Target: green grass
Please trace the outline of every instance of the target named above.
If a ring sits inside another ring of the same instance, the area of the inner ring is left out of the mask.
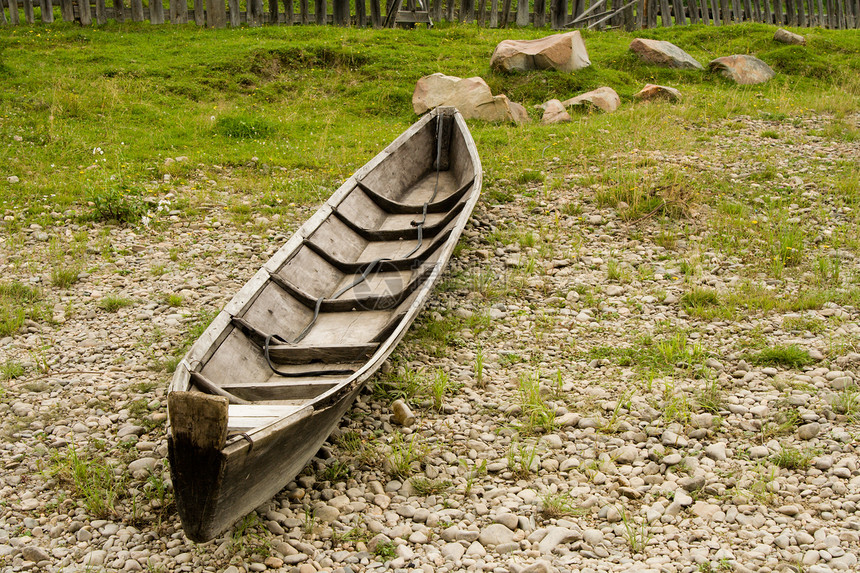
[[[16,333],[23,326],[25,319],[38,320],[48,316],[46,307],[42,304],[42,294],[39,289],[25,285],[19,282],[0,282],[0,337],[8,336]]]
[[[489,70],[489,57],[499,40],[541,38],[548,30],[439,25],[431,30],[383,30],[305,26],[215,30],[186,26],[156,26],[128,23],[86,28],[60,22],[43,28],[8,27],[1,30],[3,91],[0,133],[6,141],[19,134],[24,141],[0,150],[3,163],[23,165],[20,184],[0,183],[7,206],[25,213],[24,222],[73,207],[81,217],[134,225],[151,209],[142,201],[146,183],[169,173],[176,184],[188,184],[188,212],[207,201],[209,191],[198,183],[197,165],[205,178],[213,173],[213,164],[231,173],[233,185],[259,214],[287,213],[289,203],[316,203],[335,186],[415,120],[410,101],[417,78],[434,72],[486,78],[494,93],[504,93],[529,108],[552,98],[563,98],[610,84],[626,103],[616,114],[588,116],[577,125],[577,137],[560,136],[547,148],[547,133],[557,133],[558,127],[535,125],[525,128],[474,122],[472,127],[487,173],[530,185],[543,185],[553,173],[541,159],[552,154],[561,165],[590,163],[606,148],[622,153],[637,148],[672,151],[693,143],[689,125],[740,115],[781,117],[828,111],[839,116],[857,107],[860,56],[854,31],[807,30],[807,47],[782,47],[772,43],[773,27],[754,24],[721,27],[690,26],[639,31],[583,32],[593,66],[572,74],[538,72],[504,75]],[[771,82],[752,88],[734,85],[715,75],[643,65],[627,48],[636,35],[672,41],[705,63],[716,53],[755,53],[781,73]],[[622,176],[616,183],[616,199],[625,199],[631,219],[654,210],[682,215],[686,198],[699,195],[698,174],[676,172]],[[627,105],[646,81],[678,86],[685,94],[684,103],[674,106]],[[503,198],[512,191],[488,178],[488,197]],[[853,131],[835,126],[828,136],[844,138]],[[165,159],[182,155],[189,160],[165,165]],[[261,170],[263,164],[287,170]]]
[[[108,312],[116,312],[122,308],[128,307],[134,305],[134,300],[127,297],[123,297],[115,295],[108,295],[99,301],[98,307]]]
[[[682,332],[671,336],[655,339],[649,335],[640,336],[631,347],[601,346],[589,350],[589,358],[606,358],[617,361],[619,366],[636,366],[642,369],[665,372],[670,372],[679,365],[689,368],[701,365],[708,356],[699,344],[688,342],[686,335]]]
[[[800,368],[815,363],[815,361],[809,354],[809,352],[795,345],[781,345],[767,348],[748,356],[748,358],[753,364],[764,366],[782,366],[790,368]]]
[[[809,466],[811,458],[809,454],[801,451],[795,448],[782,446],[780,451],[773,455],[772,462],[779,467],[784,469],[795,470],[805,469]]]
[[[25,367],[19,362],[10,359],[0,365],[0,381],[13,380],[21,377],[25,372]]]
[[[124,476],[115,474],[115,467],[96,454],[79,451],[71,444],[64,452],[55,452],[49,473],[61,483],[69,485],[74,493],[82,502],[92,516],[102,518],[117,514],[117,504],[127,494]]]

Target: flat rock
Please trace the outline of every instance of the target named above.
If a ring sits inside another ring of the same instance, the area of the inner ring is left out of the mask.
[[[504,95],[493,96],[487,83],[481,77],[463,78],[437,73],[419,78],[413,94],[413,108],[416,114],[422,114],[439,106],[452,106],[457,108],[466,119],[479,119],[487,121],[522,123],[528,121],[528,114],[524,107],[511,101]]]
[[[681,92],[675,88],[653,84],[646,84],[641,91],[634,94],[634,98],[645,101],[656,100],[666,100],[672,102],[676,102],[681,100]]]
[[[774,34],[774,41],[787,44],[800,45],[806,45],[806,40],[804,36],[779,28]]]
[[[548,101],[541,106],[544,112],[541,121],[542,124],[551,124],[568,122],[572,119],[559,99],[553,99]]]
[[[504,72],[551,69],[564,72],[572,72],[590,66],[590,62],[580,31],[567,32],[533,40],[504,40],[497,45],[492,55],[490,64],[493,69]]]
[[[703,66],[691,56],[679,47],[669,42],[649,39],[637,38],[632,41],[630,45],[630,50],[639,56],[642,61],[651,64],[674,68],[685,69],[703,69]]]
[[[747,85],[763,83],[768,81],[775,76],[775,72],[763,61],[753,56],[745,55],[733,55],[714,59],[709,64],[709,69],[720,73],[725,77],[739,84]]]
[[[512,542],[514,539],[514,532],[504,524],[496,523],[483,528],[478,537],[478,541],[486,547],[491,547],[502,544]]]
[[[810,440],[816,437],[820,432],[821,428],[819,423],[815,422],[811,422],[800,426],[797,430],[797,435],[799,439],[806,440]]]
[[[565,108],[578,105],[591,104],[605,112],[613,112],[619,107],[621,102],[617,92],[609,87],[604,86],[564,101],[562,104]]]
[[[539,544],[539,551],[543,554],[549,554],[559,545],[564,542],[577,536],[574,531],[563,527],[551,527]]]

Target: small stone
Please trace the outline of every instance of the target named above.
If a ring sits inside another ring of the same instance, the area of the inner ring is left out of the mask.
[[[806,440],[810,440],[814,438],[819,434],[821,429],[819,423],[815,422],[811,422],[800,426],[797,430],[797,435],[799,439]]]
[[[780,513],[785,515],[792,516],[796,515],[801,512],[798,507],[794,505],[785,505],[780,507],[776,510]]]
[[[42,548],[37,546],[27,545],[22,548],[22,555],[25,560],[37,563],[50,559],[48,553]]]
[[[680,91],[675,88],[653,84],[646,84],[641,91],[634,94],[634,98],[642,101],[663,100],[674,102],[680,101],[682,97]]]
[[[512,530],[504,524],[496,523],[483,528],[479,534],[478,539],[484,547],[492,547],[504,543],[512,542],[514,538],[514,534]]]
[[[515,530],[517,527],[519,522],[519,518],[515,515],[511,513],[505,513],[497,515],[494,519],[494,521],[503,525],[507,527],[511,530]]]
[[[781,28],[774,33],[774,41],[787,44],[800,45],[806,45],[806,40],[804,36],[794,33]]]
[[[727,452],[726,443],[719,442],[710,445],[706,447],[704,451],[705,455],[712,459],[716,461],[722,461],[726,460],[727,456]]]
[[[600,530],[594,529],[586,529],[583,533],[583,540],[587,543],[592,546],[592,547],[602,543],[604,539],[604,534]]]

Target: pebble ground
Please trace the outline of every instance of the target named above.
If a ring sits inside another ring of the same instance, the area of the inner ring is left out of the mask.
[[[217,311],[314,209],[298,207],[293,220],[233,225],[222,206],[210,206],[194,217],[164,209],[147,228],[85,223],[58,212],[54,226],[31,226],[0,239],[2,278],[43,287],[51,315],[0,341],[0,362],[17,361],[27,368],[20,378],[4,381],[0,406],[0,568],[4,571],[299,571],[661,572],[774,571],[817,573],[860,570],[860,468],[857,413],[860,408],[860,308],[833,294],[857,289],[860,270],[856,240],[837,241],[858,219],[822,176],[860,161],[860,142],[819,135],[828,118],[773,122],[741,118],[704,129],[700,154],[641,153],[641,165],[706,172],[746,189],[747,225],[767,220],[766,198],[782,194],[790,219],[805,230],[807,259],[830,245],[840,273],[830,276],[831,296],[812,309],[762,312],[740,306],[734,315],[704,318],[684,303],[693,286],[711,289],[724,301],[750,283],[776,300],[802,296],[820,280],[810,266],[775,277],[764,263],[721,247],[718,204],[703,193],[682,219],[622,221],[623,205],[603,205],[595,199],[604,184],[591,173],[553,164],[556,183],[491,181],[488,188],[515,190],[510,202],[481,201],[450,271],[412,333],[305,471],[281,493],[213,542],[198,545],[186,540],[171,501],[164,426],[168,373],[162,369],[203,315]],[[80,245],[81,278],[67,288],[51,287],[51,244]],[[805,365],[759,364],[756,351],[794,345],[810,358]],[[417,419],[407,428],[392,421],[391,399],[407,394]],[[76,455],[80,466],[104,478],[88,490],[76,488],[67,475]],[[158,182],[152,189],[165,206],[185,191]],[[108,295],[134,302],[113,312],[102,308]],[[763,171],[760,150],[769,150],[771,178],[754,177]],[[669,353],[677,363],[658,364]]]

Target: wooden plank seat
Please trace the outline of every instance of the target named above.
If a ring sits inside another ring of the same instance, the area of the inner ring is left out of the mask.
[[[372,268],[363,281],[358,282],[363,273],[345,273],[311,249],[302,247],[274,273],[270,273],[270,280],[312,309],[316,306],[318,299],[323,298],[320,307],[320,312],[342,312],[354,310],[387,310],[395,307],[424,282],[432,272],[438,262],[440,252],[438,248],[424,261],[409,269],[391,268],[387,262],[380,262]]]
[[[334,213],[352,230],[368,240],[379,240],[418,239],[418,226],[422,220],[422,210],[415,213],[392,214],[384,210],[360,187],[356,187],[337,207]],[[438,233],[455,217],[459,214],[466,202],[467,196],[464,192],[448,210],[437,212],[428,212],[421,231],[424,238],[429,238]]]
[[[366,180],[357,181],[358,186],[381,208],[392,214],[419,214],[423,212],[424,203],[433,199],[427,206],[427,213],[440,213],[450,210],[467,192],[472,186],[474,178],[470,179],[462,184],[458,184],[455,174],[450,171],[440,172],[438,188],[436,182],[436,172],[429,172],[413,186],[397,197],[392,197],[374,189],[375,184]],[[410,196],[408,201],[402,200],[404,195]],[[432,196],[436,192],[435,198]]]
[[[273,374],[271,378],[264,382],[233,381],[224,385],[223,389],[233,395],[245,400],[254,402],[263,401],[283,403],[294,403],[298,404],[312,399],[342,383],[346,376],[337,376],[293,378],[286,378]],[[339,366],[358,368],[353,365],[344,364]]]
[[[230,404],[228,407],[228,432],[242,432],[273,423],[285,417],[293,414],[301,410],[305,406],[297,405],[253,404],[248,405],[242,404]]]
[[[450,223],[432,238],[424,238],[419,246],[417,240],[391,240],[369,241],[365,239],[336,217],[330,217],[315,230],[302,244],[312,249],[327,261],[344,272],[361,272],[365,266],[379,259],[384,259],[388,267],[394,269],[403,269],[415,266],[415,262],[423,260],[442,245],[450,235],[454,222]]]
[[[378,343],[328,344],[318,344],[311,346],[285,343],[272,339],[269,345],[269,356],[273,362],[280,365],[297,364],[360,362],[369,358],[378,347]],[[269,335],[242,318],[234,317],[232,322],[255,344],[262,350]]]

